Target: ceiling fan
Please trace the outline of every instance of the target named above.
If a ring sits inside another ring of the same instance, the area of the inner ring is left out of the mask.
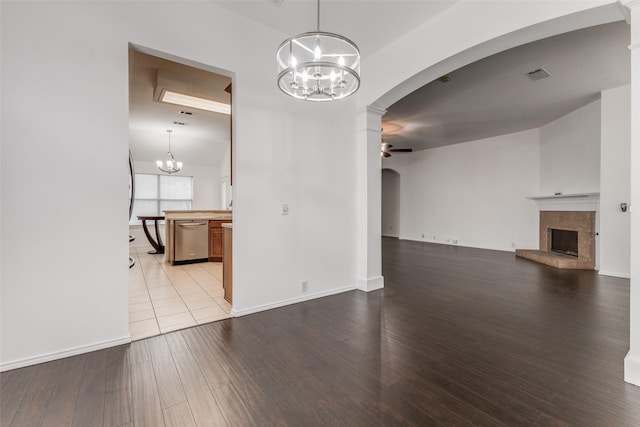
[[[392,149],[393,145],[389,144],[389,143],[382,139],[381,140],[381,156],[387,158],[392,156],[391,152],[410,152],[414,151],[410,148],[404,149]],[[392,129],[388,130],[388,134],[393,134],[402,129],[402,126],[394,123],[389,122],[385,126]],[[384,128],[381,128],[381,133],[384,137]]]
[[[391,153],[398,152],[412,152],[413,150],[412,148],[400,149],[392,149],[393,145],[392,145],[387,142],[383,140],[381,142],[381,156],[386,157],[391,157]]]

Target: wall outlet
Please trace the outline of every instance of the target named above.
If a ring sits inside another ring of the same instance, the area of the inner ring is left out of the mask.
[[[289,211],[289,209],[288,204],[284,204],[283,202],[282,207],[281,214],[284,215],[288,215]]]
[[[425,235],[423,232],[421,235],[421,238],[424,238],[425,236]]]
[[[308,281],[306,280],[301,282],[301,292],[303,292],[303,293],[308,291]]]
[[[436,235],[433,235],[433,240],[436,241],[437,240]]]
[[[511,247],[514,248],[515,248],[516,244],[515,246],[515,242],[511,242]]]
[[[454,244],[458,244],[458,239],[454,239],[456,238],[452,239],[452,243]]]

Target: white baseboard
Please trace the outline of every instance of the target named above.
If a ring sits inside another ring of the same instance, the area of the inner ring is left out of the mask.
[[[9,362],[4,362],[0,363],[0,372],[11,370],[64,358],[120,345],[131,343],[131,338],[128,334],[126,337],[107,341],[90,345],[77,347],[63,351],[46,354],[38,356],[21,359]]]
[[[383,232],[382,237],[400,238],[399,237],[399,235],[385,234]]]
[[[621,273],[605,271],[601,270],[597,273],[600,275],[608,276],[613,277],[628,279],[630,279],[630,274]]]
[[[381,275],[376,277],[366,278],[358,278],[358,284],[357,288],[363,291],[368,292],[384,288],[384,279]]]
[[[231,315],[235,317],[243,316],[263,311],[281,307],[306,301],[349,291],[356,290],[356,286],[347,286],[349,287],[338,288],[320,292],[305,295],[258,306],[239,310],[232,308]]]
[[[516,249],[512,248],[508,248],[487,246],[483,246],[463,244],[455,244],[450,242],[436,241],[401,236],[398,240],[405,240],[409,241],[425,243],[443,245],[449,246],[469,248],[476,249],[482,249],[496,251],[505,252],[509,252],[514,253]]]
[[[624,360],[624,380],[629,383],[640,386],[640,357],[630,351],[629,351],[626,356]]]

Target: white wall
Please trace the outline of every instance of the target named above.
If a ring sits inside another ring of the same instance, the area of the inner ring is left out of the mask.
[[[625,4],[630,8],[631,32],[631,117],[637,118],[631,121],[631,202],[636,211],[631,217],[631,251],[630,310],[630,349],[625,359],[624,380],[640,386],[640,217],[637,213],[638,206],[640,206],[640,121],[636,119],[640,116],[640,3],[624,0]]]
[[[255,64],[273,64],[275,47],[290,34],[282,34],[242,18],[210,2],[5,2],[1,2],[2,83],[2,231],[1,366],[2,370],[128,341],[128,42],[234,73],[234,311],[240,314],[347,289],[355,286],[355,174],[354,170],[355,110],[349,100],[336,105],[313,106],[282,96],[274,82],[274,74]],[[290,202],[290,216],[280,216],[280,203]],[[310,291],[302,296],[299,283],[308,278]],[[49,165],[61,163],[64,167],[49,170]]]
[[[400,223],[400,183],[401,177],[397,172],[389,169],[382,169],[382,236],[399,237]]]
[[[601,119],[601,128],[600,209],[599,213],[600,223],[599,233],[600,245],[600,274],[610,275],[628,278],[630,273],[630,212],[621,212],[620,203],[626,203],[630,206],[630,177],[631,173],[630,156],[631,152],[630,141],[631,118],[630,111],[630,86],[624,86],[602,92],[601,105],[602,114]]]
[[[537,129],[417,152],[407,155],[396,155],[383,161],[383,167],[399,171],[401,178],[401,213],[400,238],[450,244],[458,240],[457,245],[511,251],[515,248],[538,248],[538,213],[536,204],[526,198],[537,193],[539,185],[539,147]]]
[[[207,210],[224,209],[221,207],[220,188],[220,170],[216,167],[207,167],[187,164],[183,164],[182,171],[175,176],[189,176],[193,177],[193,196],[192,209],[197,210]],[[162,174],[158,169],[154,162],[138,161],[134,161],[135,173],[157,175]]]
[[[565,194],[600,191],[600,125],[601,121],[600,100],[588,104],[540,128],[540,195],[552,195],[558,192]]]
[[[231,146],[229,145],[224,154],[221,161],[219,171],[219,179],[220,183],[224,183],[224,190],[219,184],[220,193],[224,192],[224,194],[220,194],[221,200],[221,209],[232,209],[232,190],[231,185],[232,181],[231,176]],[[223,204],[222,200],[226,201]]]

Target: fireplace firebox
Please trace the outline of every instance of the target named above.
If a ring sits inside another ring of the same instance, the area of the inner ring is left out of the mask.
[[[550,251],[574,257],[579,257],[578,232],[573,230],[552,229],[550,229]]]

